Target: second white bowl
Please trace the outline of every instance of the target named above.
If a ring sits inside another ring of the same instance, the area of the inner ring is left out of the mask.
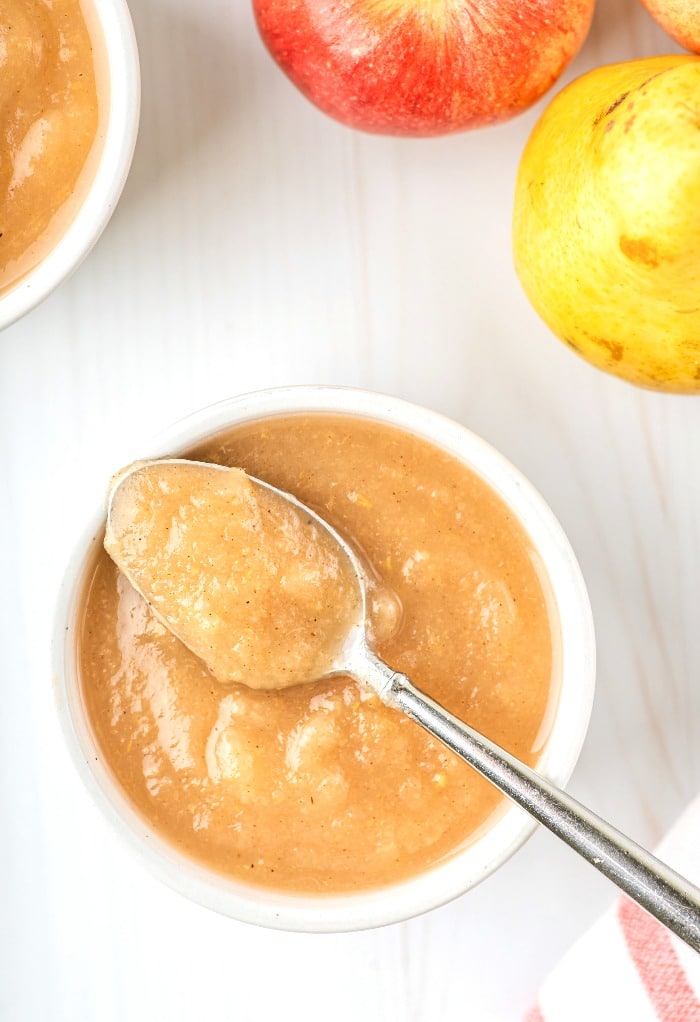
[[[0,329],[7,327],[39,304],[78,267],[97,241],[112,216],[123,189],[131,164],[138,130],[140,107],[140,75],[137,45],[126,0],[82,0],[81,7],[92,43],[99,107],[97,135],[79,182],[81,198],[76,212],[54,244],[37,265],[0,295]]]

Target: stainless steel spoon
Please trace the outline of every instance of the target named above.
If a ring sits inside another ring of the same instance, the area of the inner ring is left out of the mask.
[[[249,477],[253,483],[283,498],[332,537],[349,561],[358,582],[358,617],[348,630],[347,637],[326,676],[347,675],[372,689],[385,704],[406,714],[481,774],[611,880],[623,891],[695,950],[700,952],[700,889],[570,796],[450,713],[414,686],[407,676],[395,671],[378,657],[371,647],[367,635],[366,576],[361,562],[344,538],[318,514],[291,495],[261,480]],[[128,470],[116,478],[107,504],[109,517],[115,492],[128,474]]]

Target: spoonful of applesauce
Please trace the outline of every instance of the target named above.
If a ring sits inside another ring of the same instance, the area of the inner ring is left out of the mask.
[[[334,675],[347,675],[373,690],[384,704],[408,715],[570,846],[694,949],[700,951],[700,890],[557,787],[445,710],[374,653],[367,623],[368,576],[357,553],[326,521],[296,498],[238,469],[178,459],[135,463],[114,478],[109,495],[105,549],[157,618],[205,663],[219,683],[241,683],[256,689],[280,689]]]

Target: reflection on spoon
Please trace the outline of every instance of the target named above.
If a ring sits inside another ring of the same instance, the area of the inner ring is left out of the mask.
[[[109,497],[105,548],[159,618],[224,682],[236,681],[257,688],[280,688],[342,673],[373,689],[384,703],[408,715],[552,831],[692,947],[700,951],[700,890],[576,801],[437,704],[379,658],[370,645],[367,624],[367,579],[359,558],[341,536],[317,514],[291,496],[236,469],[175,459],[135,464],[115,478]]]

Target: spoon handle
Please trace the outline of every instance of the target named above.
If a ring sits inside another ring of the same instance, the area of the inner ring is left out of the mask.
[[[696,951],[700,951],[700,890],[654,856],[577,801],[448,712],[415,687],[407,677],[387,669],[386,684],[379,696],[389,705],[399,708],[474,768],[587,860],[628,895]]]

